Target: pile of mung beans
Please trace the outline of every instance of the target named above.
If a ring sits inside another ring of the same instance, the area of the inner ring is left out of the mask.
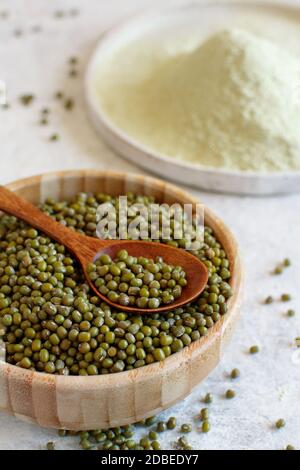
[[[57,432],[60,437],[73,436],[78,436],[80,445],[83,450],[107,450],[111,451],[118,450],[161,450],[161,445],[158,438],[166,431],[175,430],[177,425],[177,421],[175,417],[170,417],[165,421],[160,421],[154,416],[134,424],[101,430],[72,432],[74,431],[67,431],[62,429]],[[176,447],[188,450],[192,447],[182,438],[177,439]],[[49,441],[46,445],[46,450],[55,450],[55,442]],[[141,434],[141,430],[143,434],[141,437],[137,437],[137,434]],[[183,424],[182,427],[191,426],[187,424]]]
[[[136,307],[142,309],[146,308],[151,309],[159,308],[161,304],[167,305],[172,303],[182,295],[182,288],[187,285],[186,274],[184,270],[179,266],[174,266],[166,264],[162,257],[156,257],[155,260],[144,257],[138,257],[130,256],[126,250],[120,250],[117,254],[116,258],[112,259],[108,254],[103,254],[96,260],[95,264],[91,264],[88,268],[89,276],[101,294],[105,295],[109,300],[120,305]]]
[[[14,217],[4,214],[0,218],[0,321],[5,328],[6,362],[25,368],[51,374],[74,375],[92,375],[122,372],[163,360],[206,335],[208,331],[227,311],[227,301],[232,294],[229,282],[231,274],[228,260],[225,251],[215,237],[211,228],[206,227],[202,247],[193,253],[203,261],[209,271],[209,279],[206,288],[196,301],[181,308],[174,309],[164,314],[134,315],[112,309],[90,290],[76,261],[63,246],[56,243],[43,234]],[[61,223],[90,236],[96,236],[96,212],[99,204],[108,201],[114,205],[118,216],[118,198],[103,194],[80,193],[69,202],[49,199],[41,206],[42,210]],[[155,200],[151,197],[128,194],[128,206],[135,203],[152,204]],[[165,240],[158,237],[157,241],[179,247],[185,246],[186,240]]]
[[[172,416],[162,421],[157,417],[153,416],[134,424],[101,430],[73,432],[61,429],[57,432],[60,437],[71,436],[78,436],[80,445],[83,450],[107,450],[111,451],[118,450],[161,450],[160,438],[164,432],[175,431],[170,435],[177,440],[173,442],[173,448],[185,450],[192,450],[192,446],[189,443],[186,437],[193,429],[192,423],[184,423],[178,427],[177,418]],[[195,417],[197,421],[202,421],[202,432],[206,433],[210,431],[209,416],[209,410],[206,408],[200,411],[199,415]],[[46,450],[55,450],[55,442],[49,441],[46,445]]]

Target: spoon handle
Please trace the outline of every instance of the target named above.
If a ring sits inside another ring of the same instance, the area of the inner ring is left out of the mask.
[[[44,233],[69,249],[69,250],[74,251],[75,246],[78,245],[78,239],[83,236],[71,230],[70,229],[52,219],[51,217],[45,214],[32,204],[8,189],[0,185],[0,209],[9,214],[21,219],[30,225]]]

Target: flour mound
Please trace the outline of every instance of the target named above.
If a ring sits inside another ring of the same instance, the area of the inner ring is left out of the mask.
[[[220,167],[230,170],[259,171],[274,171],[300,169],[300,60],[269,41],[242,30],[230,30],[217,33],[192,52],[166,58],[153,66],[150,73],[140,81],[124,80],[117,84],[111,83],[102,89],[102,105],[115,123],[137,140],[155,151],[177,159],[211,167]]]

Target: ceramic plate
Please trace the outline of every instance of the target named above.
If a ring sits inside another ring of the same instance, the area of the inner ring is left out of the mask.
[[[137,17],[111,30],[102,37],[91,57],[85,77],[85,92],[89,113],[93,124],[108,144],[117,152],[138,165],[160,176],[204,190],[241,194],[260,195],[295,192],[300,191],[300,171],[268,173],[260,173],[222,170],[178,161],[171,157],[156,153],[117,128],[102,109],[97,89],[97,81],[104,69],[107,60],[126,45],[132,43],[159,44],[163,41],[164,47],[173,48],[188,47],[192,48],[211,34],[221,29],[233,27],[242,28],[267,37],[277,43],[282,44],[300,57],[300,10],[298,2],[286,4],[257,3],[195,3],[183,4],[166,8]],[[125,71],[120,69],[120,74]]]

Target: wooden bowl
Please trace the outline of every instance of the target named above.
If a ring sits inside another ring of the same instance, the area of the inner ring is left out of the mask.
[[[232,274],[231,283],[234,294],[230,300],[228,313],[209,330],[209,334],[161,362],[152,364],[138,369],[109,375],[85,377],[53,375],[30,371],[0,361],[0,409],[27,421],[48,427],[75,430],[86,430],[112,427],[133,423],[158,413],[186,397],[217,365],[222,357],[224,348],[229,341],[235,324],[239,315],[242,279],[241,263],[236,242],[227,227],[209,210],[205,208],[205,223],[211,227],[226,251],[230,261]],[[196,199],[174,186],[153,178],[130,174],[89,170],[52,173],[20,180],[7,186],[35,204],[50,196],[59,199],[68,199],[80,191],[105,192],[116,195],[123,194],[128,191],[155,196],[159,202],[174,203],[198,203]]]

